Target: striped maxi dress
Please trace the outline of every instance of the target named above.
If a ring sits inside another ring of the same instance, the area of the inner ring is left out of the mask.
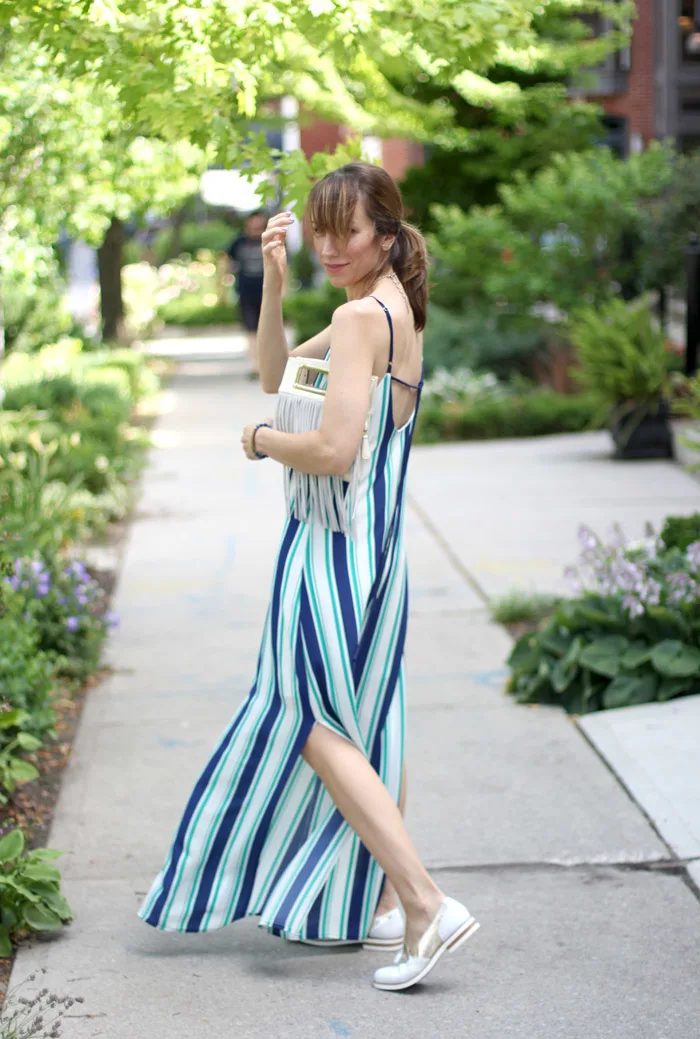
[[[351,741],[365,754],[395,800],[399,802],[404,752],[405,695],[403,659],[408,607],[404,522],[407,465],[420,397],[421,381],[412,418],[401,428],[394,426],[392,404],[393,327],[388,309],[379,301],[389,321],[390,349],[388,372],[378,383],[369,429],[371,457],[363,471],[356,500],[352,537],[290,516],[284,530],[276,562],[271,594],[253,687],[223,735],[192,791],[164,866],[138,912],[142,920],[159,929],[192,932],[219,928],[248,915],[260,916],[259,925],[285,938],[362,939],[371,927],[385,875],[336,808],[320,779],[300,754],[314,724],[320,722]]]

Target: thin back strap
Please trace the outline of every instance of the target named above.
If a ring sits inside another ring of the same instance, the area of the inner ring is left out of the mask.
[[[387,369],[387,373],[391,373],[393,361],[393,349],[394,343],[393,324],[391,316],[389,311],[385,304],[375,296],[369,296],[377,301],[383,309],[387,317],[390,331],[390,338],[389,359]]]

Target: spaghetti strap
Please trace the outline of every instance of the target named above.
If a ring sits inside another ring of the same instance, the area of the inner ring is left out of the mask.
[[[394,337],[393,330],[393,322],[389,310],[383,302],[372,294],[370,297],[376,300],[384,310],[389,324],[390,334],[390,342],[389,359],[387,367],[387,374],[390,374],[393,381],[397,382],[406,387],[417,391],[421,389],[424,383],[424,366],[422,361],[421,372],[421,379],[418,385],[407,382],[392,374]]]
[[[389,359],[387,369],[387,373],[391,373],[393,361],[393,349],[394,345],[393,322],[389,310],[383,302],[372,294],[370,297],[380,304],[386,314],[389,325],[390,335]]]

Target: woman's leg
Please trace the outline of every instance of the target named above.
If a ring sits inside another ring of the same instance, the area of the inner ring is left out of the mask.
[[[353,743],[321,724],[315,724],[302,752],[304,758],[318,774],[339,810],[384,871],[394,887],[406,914],[406,942],[415,944],[431,924],[444,896],[425,869],[408,835],[400,812],[380,778],[364,755]]]
[[[397,892],[388,876],[386,876],[381,895],[376,911],[376,915],[381,915],[390,911],[396,907],[400,902]],[[401,788],[399,803],[399,809],[403,819],[405,814],[407,791],[407,773],[405,761],[403,765]]]

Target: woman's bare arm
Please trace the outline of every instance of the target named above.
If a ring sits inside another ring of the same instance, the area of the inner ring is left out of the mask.
[[[292,434],[264,427],[258,429],[255,435],[255,450],[300,471],[320,475],[342,475],[348,471],[357,453],[363,432],[368,407],[370,382],[377,353],[381,349],[386,330],[381,320],[383,316],[375,307],[367,307],[365,301],[354,301],[337,308],[332,320],[333,349],[320,429],[304,433]]]

